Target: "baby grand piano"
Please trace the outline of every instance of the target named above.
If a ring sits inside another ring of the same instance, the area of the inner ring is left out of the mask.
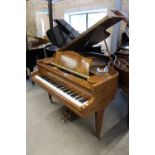
[[[107,38],[111,34],[105,30],[122,20],[122,17],[114,15],[110,16],[109,15],[97,23],[92,27],[75,39],[70,43],[57,51],[55,55],[52,57],[40,60],[39,59],[37,63],[38,67],[38,71],[32,72],[32,80],[37,84],[62,103],[72,111],[81,117],[87,117],[94,113],[95,113],[95,117],[96,137],[100,138],[101,131],[104,112],[105,109],[114,97],[117,89],[118,77],[118,72],[113,69],[110,62],[110,54],[108,58],[93,54],[92,52],[86,52],[85,48],[89,44],[96,43]]]

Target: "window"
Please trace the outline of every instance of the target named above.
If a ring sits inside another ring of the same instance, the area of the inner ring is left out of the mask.
[[[80,32],[82,32],[86,30],[86,14],[80,14],[76,15],[70,15],[70,21],[69,21],[72,26],[73,27]]]
[[[92,26],[104,17],[105,17],[106,14],[103,12],[99,13],[89,13],[88,16],[88,28],[90,28]]]
[[[67,13],[64,15],[64,19],[73,27],[80,33],[84,32],[85,31],[101,19],[105,17],[107,14],[107,9],[101,9],[99,10],[90,10],[83,12],[81,12]]]
[[[37,34],[38,37],[44,37],[46,34],[46,32],[49,28],[49,23],[48,10],[47,9],[43,9],[41,10],[36,12],[36,20]]]

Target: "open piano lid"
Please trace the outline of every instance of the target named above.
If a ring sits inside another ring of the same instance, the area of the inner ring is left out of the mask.
[[[76,51],[82,51],[86,49],[89,47],[94,45],[104,40],[110,36],[110,33],[106,31],[109,28],[120,21],[125,17],[122,16],[112,15],[108,15],[106,16],[94,25],[87,30],[88,31],[83,32],[83,33],[68,44],[59,49],[61,51],[71,50]]]

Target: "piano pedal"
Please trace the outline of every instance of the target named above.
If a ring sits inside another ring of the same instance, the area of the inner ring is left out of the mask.
[[[63,115],[61,119],[63,123],[65,123],[69,120]]]
[[[63,112],[62,121],[64,122],[71,121],[75,121],[73,120],[77,119],[78,116],[72,111],[70,109],[66,108],[65,109]]]

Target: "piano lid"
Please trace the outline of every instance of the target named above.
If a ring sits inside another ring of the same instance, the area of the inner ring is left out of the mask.
[[[108,15],[106,16],[94,25],[88,29],[88,30],[84,32],[79,36],[72,41],[68,44],[59,49],[61,50],[60,51],[72,50],[75,51],[82,51],[86,49],[87,49],[87,47],[93,46],[93,45],[98,43],[103,40],[104,40],[110,36],[110,33],[106,31],[109,28],[120,21],[125,17],[122,16],[112,15]]]

